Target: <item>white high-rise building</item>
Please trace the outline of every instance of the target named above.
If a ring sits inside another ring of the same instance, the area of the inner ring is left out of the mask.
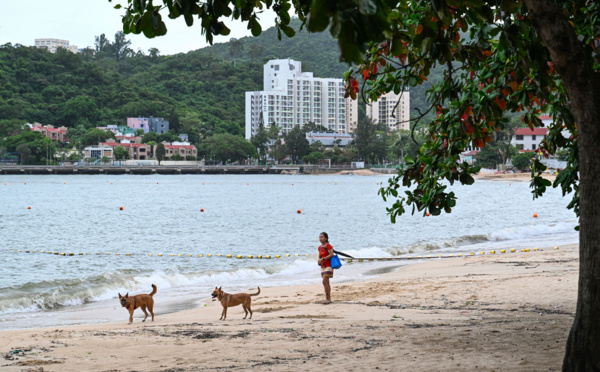
[[[78,53],[78,47],[75,45],[70,45],[70,42],[68,40],[64,40],[51,38],[43,38],[41,39],[35,39],[35,46],[39,48],[44,48],[48,50],[52,53],[56,53],[57,49],[62,47],[74,53]]]
[[[349,128],[349,112],[356,118],[357,102],[344,98],[344,83],[342,79],[314,77],[312,72],[302,72],[301,63],[291,59],[269,60],[264,66],[264,74],[263,91],[246,92],[245,114],[246,138],[250,139],[257,131],[261,123],[267,128],[273,125],[279,126],[285,134],[295,126],[302,126],[310,121],[336,132],[341,133],[347,133]]]
[[[383,95],[377,100],[367,105],[366,110],[366,116],[369,117],[374,121],[385,124],[391,130],[410,129],[410,94],[408,91],[404,91],[399,94],[392,92]]]

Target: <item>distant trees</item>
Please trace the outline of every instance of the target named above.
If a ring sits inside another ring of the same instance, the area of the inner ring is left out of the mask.
[[[296,164],[301,158],[309,153],[309,143],[307,139],[304,131],[297,126],[294,126],[290,132],[285,135],[285,143],[287,152],[291,159],[292,163]]]
[[[124,160],[129,159],[129,152],[122,146],[117,146],[114,150],[114,159],[117,160]]]
[[[156,148],[155,152],[155,156],[160,166],[160,162],[165,158],[166,151],[165,147],[163,143],[159,143]]]
[[[534,158],[535,154],[531,152],[523,152],[512,157],[512,161],[513,167],[519,170],[523,171],[530,170],[533,158]]]
[[[386,125],[381,123],[377,123],[367,116],[358,120],[355,132],[355,138],[352,142],[357,151],[359,157],[368,163],[382,163],[387,158],[389,151],[387,140],[388,140],[388,134]]]
[[[86,95],[80,95],[70,99],[58,107],[58,116],[64,125],[70,127],[82,125],[87,128],[91,127],[97,120],[100,114],[94,98]]]
[[[40,133],[27,129],[22,131],[17,135],[8,137],[4,140],[0,140],[0,144],[6,149],[6,152],[17,152],[20,154],[22,164],[41,164],[52,158],[52,154],[56,153],[56,144],[51,140]]]
[[[238,162],[242,163],[249,158],[256,158],[258,155],[252,144],[243,138],[241,137],[226,133],[224,134],[217,134],[204,140],[202,144],[202,151],[208,159],[215,159],[225,163],[230,162]]]

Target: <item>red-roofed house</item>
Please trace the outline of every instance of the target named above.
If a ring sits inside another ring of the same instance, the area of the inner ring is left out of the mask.
[[[147,144],[139,143],[117,143],[114,139],[110,139],[106,142],[103,142],[99,144],[100,147],[104,147],[108,146],[113,148],[113,149],[119,146],[123,146],[129,153],[129,159],[138,160],[146,160],[150,159],[151,151],[151,146]]]
[[[514,146],[519,150],[536,150],[539,146],[540,142],[546,137],[548,130],[547,128],[535,128],[532,130],[529,128],[520,128],[516,130],[516,131],[511,143]]]
[[[63,126],[56,128],[51,125],[47,125],[43,126],[41,123],[36,123],[32,125],[31,130],[42,133],[43,135],[52,140],[63,142],[69,142],[66,136],[67,128]]]
[[[165,158],[166,160],[170,159],[173,155],[178,154],[185,160],[189,155],[197,158],[197,148],[194,146],[186,142],[172,142],[174,143],[162,142],[165,147]],[[156,154],[156,147],[155,152]]]

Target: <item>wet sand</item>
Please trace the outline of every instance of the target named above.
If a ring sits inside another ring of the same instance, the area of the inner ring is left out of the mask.
[[[5,371],[224,371],[252,369],[274,371],[321,370],[362,371],[366,370],[467,371],[560,371],[567,337],[575,312],[578,265],[578,246],[574,245],[526,253],[522,252],[470,257],[439,259],[402,267],[391,267],[377,279],[339,284],[333,279],[332,305],[320,305],[323,295],[321,285],[263,288],[261,295],[253,298],[253,320],[244,320],[241,306],[228,309],[228,320],[220,321],[221,304],[204,299],[208,306],[156,317],[155,322],[142,323],[143,312],[136,310],[133,325],[127,325],[128,313],[123,308],[123,321],[116,323],[0,332],[0,370]]]

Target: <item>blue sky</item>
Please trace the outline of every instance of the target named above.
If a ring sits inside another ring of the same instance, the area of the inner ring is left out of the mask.
[[[33,45],[36,38],[55,38],[68,40],[79,47],[94,46],[94,37],[103,33],[112,41],[116,32],[122,30],[121,15],[125,13],[122,8],[118,10],[113,8],[116,4],[126,5],[127,0],[74,0],[0,0],[0,46],[7,43],[27,45]],[[187,27],[183,19],[170,20],[167,16],[167,12],[163,12],[163,18],[168,29],[167,35],[148,40],[142,34],[138,35],[130,34],[126,36],[132,43],[132,47],[136,52],[139,48],[146,53],[150,48],[155,47],[159,49],[162,55],[184,53],[208,46],[197,21],[191,28]],[[231,37],[238,38],[251,35],[245,24],[227,18],[224,23],[233,31],[228,37],[215,37],[215,43],[225,42]],[[274,25],[273,14],[260,16],[263,30]],[[160,4],[161,0],[154,0],[156,5]]]

